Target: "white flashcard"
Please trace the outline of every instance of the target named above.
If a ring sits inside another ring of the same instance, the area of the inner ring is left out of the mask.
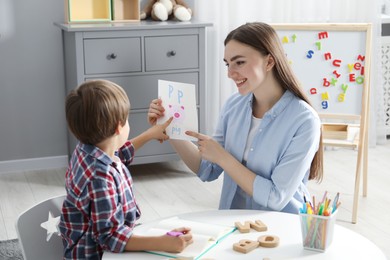
[[[173,120],[166,130],[168,136],[172,139],[177,139],[194,141],[198,140],[185,134],[186,131],[191,131],[198,132],[198,118],[195,95],[196,97],[196,90],[195,85],[191,84],[168,81],[162,80],[158,80],[158,95],[162,102],[165,112],[164,117],[160,118],[157,123],[161,124],[173,116]]]

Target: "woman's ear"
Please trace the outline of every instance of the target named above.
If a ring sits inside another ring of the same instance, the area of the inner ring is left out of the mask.
[[[275,61],[272,55],[270,54],[268,54],[267,63],[267,71],[270,71],[273,67],[275,65]]]

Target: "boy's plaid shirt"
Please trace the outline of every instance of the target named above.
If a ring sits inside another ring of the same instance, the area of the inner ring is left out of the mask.
[[[95,146],[79,143],[72,156],[66,175],[66,186],[67,196],[63,205],[61,219],[59,227],[63,238],[64,246],[64,259],[100,259],[104,250],[109,250],[115,252],[122,252],[131,234],[136,221],[141,214],[136,202],[132,187],[132,179],[128,167],[134,157],[134,147],[129,141],[116,153],[123,163],[114,162],[107,154]]]

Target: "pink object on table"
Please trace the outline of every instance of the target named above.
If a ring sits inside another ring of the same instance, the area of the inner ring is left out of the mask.
[[[184,233],[183,232],[175,231],[170,231],[166,233],[167,235],[171,236],[178,237],[182,235],[184,235]]]

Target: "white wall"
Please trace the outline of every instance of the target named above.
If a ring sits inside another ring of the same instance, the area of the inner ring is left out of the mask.
[[[64,77],[61,33],[59,29],[53,25],[53,21],[64,21],[63,1],[41,0],[30,1],[12,0],[0,0],[0,162],[30,158],[58,156],[66,154],[66,128],[64,112]]]

